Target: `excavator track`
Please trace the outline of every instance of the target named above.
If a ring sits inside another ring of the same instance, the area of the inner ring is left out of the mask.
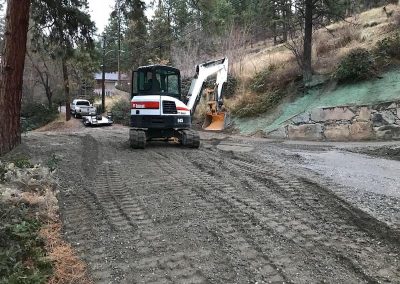
[[[180,131],[181,135],[181,144],[186,147],[193,148],[199,148],[200,144],[200,138],[198,132],[190,129],[186,130],[184,130]]]
[[[144,130],[136,129],[130,129],[129,136],[129,138],[130,146],[135,149],[144,149],[146,145],[146,134]]]

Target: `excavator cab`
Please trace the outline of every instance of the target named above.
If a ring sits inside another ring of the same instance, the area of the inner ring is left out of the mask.
[[[144,66],[140,67],[135,71],[133,72],[132,81],[132,92],[131,97],[135,96],[158,95],[169,96],[181,100],[181,82],[180,71],[177,69],[169,66],[159,65],[151,65],[149,66]]]

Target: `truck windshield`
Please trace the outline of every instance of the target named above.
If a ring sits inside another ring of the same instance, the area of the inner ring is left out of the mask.
[[[87,101],[78,101],[77,100],[76,105],[84,106],[88,106],[91,104]]]

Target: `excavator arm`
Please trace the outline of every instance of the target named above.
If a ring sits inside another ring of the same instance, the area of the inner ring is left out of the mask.
[[[209,109],[207,113],[203,128],[207,130],[220,130],[224,129],[227,122],[227,112],[221,108],[222,104],[223,86],[227,82],[228,68],[228,58],[223,58],[221,59],[207,62],[196,66],[196,74],[191,84],[188,95],[187,94],[188,101],[187,105],[193,115],[200,100],[204,84],[209,76],[216,75],[216,84],[215,88],[214,99],[208,102]]]

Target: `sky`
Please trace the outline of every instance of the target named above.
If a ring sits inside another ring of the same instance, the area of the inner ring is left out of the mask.
[[[98,27],[97,33],[102,33],[104,29],[104,28],[107,24],[109,16],[112,11],[112,7],[114,6],[115,0],[88,0],[89,4],[89,10],[92,20],[96,23],[97,29]]]
[[[92,19],[96,24],[97,29],[97,33],[100,34],[104,31],[105,26],[107,25],[109,16],[113,9],[114,3],[115,5],[115,0],[88,0],[89,4],[89,11]],[[151,8],[147,8],[146,11],[146,16],[151,17],[154,12]],[[150,1],[152,0],[145,0],[146,6],[149,6]]]

